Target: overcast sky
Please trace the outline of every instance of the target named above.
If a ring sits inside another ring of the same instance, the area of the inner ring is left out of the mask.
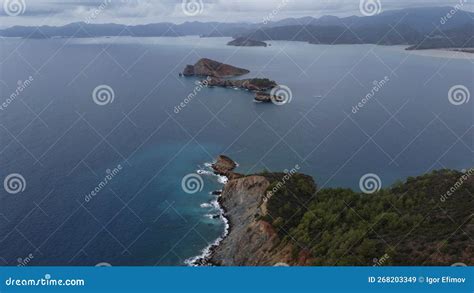
[[[269,17],[273,20],[291,17],[333,15],[340,16],[361,15],[359,7],[360,1],[378,1],[383,11],[411,7],[446,6],[453,6],[465,1],[462,9],[474,11],[474,0],[68,0],[0,0],[3,9],[0,13],[0,26],[5,27],[16,25],[60,25],[77,21],[89,21],[95,23],[109,23],[138,24],[158,22],[168,22],[181,23],[187,21],[254,22],[260,22]],[[191,9],[188,16],[183,6],[183,2],[196,2],[185,7],[199,7],[197,15]],[[18,12],[14,7],[22,9],[20,15],[9,16]]]

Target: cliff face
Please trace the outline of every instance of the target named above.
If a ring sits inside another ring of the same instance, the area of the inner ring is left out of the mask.
[[[298,173],[296,169],[286,173],[265,173],[232,179],[226,184],[219,200],[230,223],[230,233],[213,252],[209,260],[212,264],[227,266],[273,266],[278,265],[303,266],[392,266],[413,266],[426,265],[449,266],[455,263],[473,264],[474,247],[471,236],[474,232],[474,218],[472,214],[474,207],[474,168],[465,173],[449,170],[440,170],[398,183],[391,187],[369,195],[347,189],[322,189],[318,191],[314,180],[309,176]],[[235,166],[220,158],[223,167]]]
[[[270,183],[264,176],[250,176],[230,181],[226,185],[221,196],[221,204],[227,212],[226,215],[230,222],[231,228],[231,232],[216,249],[211,259],[212,263],[225,266],[272,266],[278,263],[286,261],[290,252],[288,248],[285,249],[272,251],[273,246],[277,245],[279,241],[278,235],[268,223],[264,221],[258,220],[256,216],[263,214],[265,193]]]

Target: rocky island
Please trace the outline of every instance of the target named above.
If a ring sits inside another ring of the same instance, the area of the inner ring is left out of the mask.
[[[240,68],[209,59],[203,58],[198,61],[195,65],[187,65],[181,76],[190,77],[195,76],[208,78],[200,83],[208,87],[220,87],[238,89],[250,91],[255,93],[254,100],[258,102],[263,102],[268,103],[274,101],[279,101],[284,99],[266,92],[278,86],[276,82],[267,78],[254,78],[238,80],[234,79],[226,79],[226,78],[238,76],[250,73],[250,71],[245,69]]]
[[[474,219],[471,214],[474,209],[474,168],[465,173],[451,170],[437,171],[401,182],[373,194],[364,194],[347,189],[318,189],[312,177],[297,172],[277,173],[265,172],[246,176],[240,175],[227,181],[218,201],[225,211],[225,217],[230,225],[230,231],[218,246],[214,247],[206,260],[200,264],[230,266],[273,266],[277,265],[304,266],[312,265],[323,266],[431,265],[448,266],[461,261],[472,266],[474,251],[469,235],[474,234]],[[237,165],[229,157],[221,156],[212,167],[221,174],[232,174]],[[457,190],[448,197],[444,196],[454,186],[459,186]],[[460,223],[460,229],[453,231],[452,222]]]
[[[199,60],[196,64],[192,65],[187,65],[182,74],[185,76],[211,77],[221,78],[238,76],[246,74],[251,71],[244,69],[236,67],[206,58],[204,58]]]
[[[207,86],[212,87],[218,87],[235,88],[242,89],[250,91],[263,91],[270,90],[278,85],[276,82],[268,79],[257,78],[240,80],[228,80],[216,78],[212,78],[207,81]]]
[[[284,98],[280,96],[276,95],[272,95],[271,93],[263,92],[257,92],[255,95],[255,101],[265,103],[272,103],[270,102],[282,103],[284,102]]]
[[[265,42],[251,39],[244,37],[240,37],[238,38],[237,38],[227,44],[229,46],[233,46],[252,47],[265,47],[269,46]]]
[[[233,160],[226,156],[222,155],[220,156],[219,156],[215,163],[212,164],[212,169],[214,170],[215,174],[227,177],[230,180],[241,178],[243,175],[233,172],[237,165]]]

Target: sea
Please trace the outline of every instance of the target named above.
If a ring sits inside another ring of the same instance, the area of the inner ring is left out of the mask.
[[[269,47],[226,47],[229,38],[201,38],[193,36],[174,38],[134,38],[130,37],[33,39],[3,38],[0,43],[0,178],[5,185],[0,190],[0,265],[17,266],[36,265],[96,266],[183,266],[204,253],[225,234],[226,225],[212,192],[223,188],[224,179],[213,175],[209,166],[219,154],[226,154],[238,163],[238,173],[253,174],[266,170],[283,172],[294,169],[314,177],[319,189],[341,187],[359,191],[364,188],[360,180],[368,175],[376,178],[377,188],[386,188],[409,177],[445,168],[463,170],[474,166],[473,149],[474,102],[469,100],[473,90],[474,70],[472,54],[444,51],[435,53],[406,51],[400,46],[352,45],[314,45],[297,42],[274,41]],[[186,64],[195,64],[201,58],[208,58],[250,70],[244,78],[257,77],[275,80],[286,99],[283,105],[255,103],[252,93],[242,90],[204,87],[198,78],[179,77]]]

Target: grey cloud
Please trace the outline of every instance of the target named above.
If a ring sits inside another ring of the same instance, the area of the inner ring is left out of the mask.
[[[76,21],[82,21],[103,5],[95,21],[99,23],[111,22],[132,24],[156,22],[213,21],[237,22],[242,21],[259,21],[278,7],[282,7],[275,16],[275,20],[290,17],[333,15],[341,16],[358,15],[359,0],[159,0],[72,0],[68,1],[60,0],[0,0],[1,2],[10,1],[23,1],[27,4],[25,13],[19,17],[7,17],[2,10],[1,18],[2,26],[9,26],[17,24],[35,25],[40,24],[58,25]],[[379,0],[382,5],[383,10],[399,9],[408,7],[451,6],[458,4],[460,0]],[[202,14],[191,17],[185,15],[182,10],[182,1],[200,1],[204,4]],[[464,5],[466,10],[474,11],[472,2]]]

